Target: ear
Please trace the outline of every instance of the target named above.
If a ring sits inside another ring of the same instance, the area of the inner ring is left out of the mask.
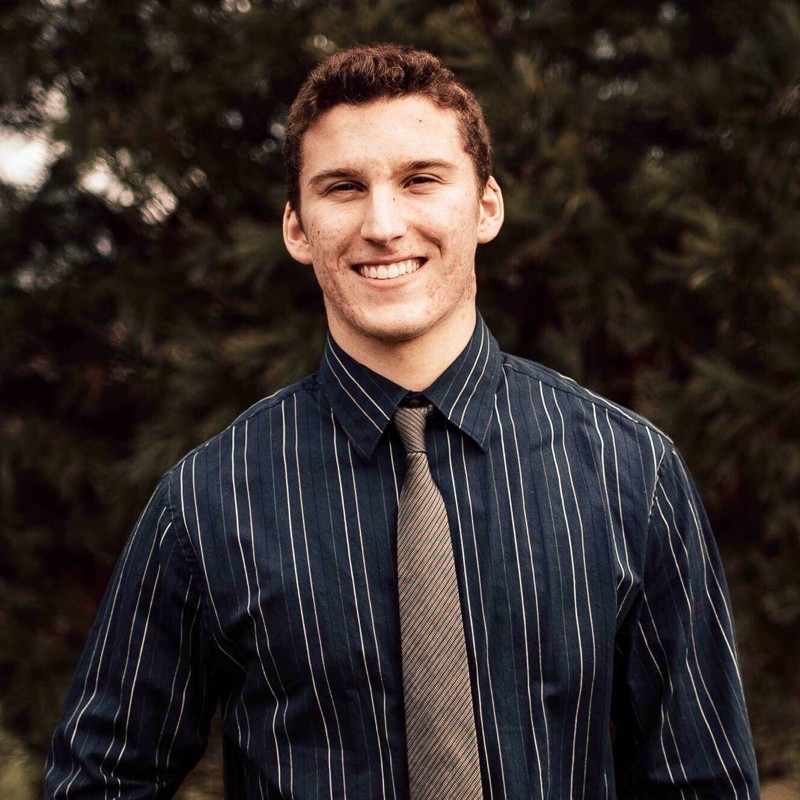
[[[495,178],[490,175],[480,200],[480,211],[477,230],[478,242],[482,244],[489,242],[495,238],[501,229],[504,219],[504,206],[502,192]]]
[[[283,219],[283,236],[285,245],[290,255],[301,264],[312,265],[311,248],[308,239],[303,229],[299,214],[288,202],[285,208]]]

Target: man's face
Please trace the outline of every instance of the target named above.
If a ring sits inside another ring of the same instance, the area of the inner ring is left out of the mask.
[[[376,346],[427,337],[432,346],[466,330],[471,333],[475,312],[475,251],[478,243],[490,241],[499,231],[503,217],[502,195],[494,179],[479,194],[472,161],[464,149],[456,115],[419,95],[358,106],[340,104],[327,112],[305,133],[300,181],[301,215],[287,205],[283,233],[289,253],[301,263],[312,264],[323,293],[329,326],[336,341],[354,356]]]

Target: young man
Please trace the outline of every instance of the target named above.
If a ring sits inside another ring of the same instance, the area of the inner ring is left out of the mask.
[[[391,45],[344,50],[319,66],[304,84],[290,112],[286,149],[289,200],[284,217],[284,240],[294,259],[313,268],[323,292],[330,336],[317,374],[258,403],[218,436],[191,453],[164,477],[136,527],[106,596],[53,744],[47,776],[48,797],[169,797],[204,750],[210,717],[219,703],[225,735],[226,796],[233,798],[758,798],[757,779],[722,568],[700,501],[674,444],[648,422],[537,364],[503,354],[475,310],[475,251],[498,234],[503,220],[502,194],[490,171],[489,138],[477,100],[430,54]]]

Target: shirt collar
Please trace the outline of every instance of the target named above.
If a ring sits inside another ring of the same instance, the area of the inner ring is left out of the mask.
[[[347,354],[329,335],[319,371],[322,389],[336,418],[359,455],[370,460],[398,405],[406,393],[405,389],[361,364]],[[502,368],[498,344],[478,314],[475,330],[463,351],[423,394],[451,422],[476,442],[484,451]]]

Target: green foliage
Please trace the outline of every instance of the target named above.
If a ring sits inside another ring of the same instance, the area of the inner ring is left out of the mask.
[[[479,253],[480,306],[505,349],[543,361],[646,415],[674,436],[697,477],[726,558],[738,615],[745,676],[762,771],[775,774],[799,769],[798,674],[800,598],[795,568],[800,558],[800,259],[800,12],[796,3],[773,0],[642,2],[476,0],[435,4],[414,1],[142,0],[18,0],[5,4],[0,26],[0,126],[49,139],[54,161],[36,190],[0,184],[0,543],[6,556],[0,569],[0,669],[4,723],[36,749],[43,749],[113,561],[156,479],[182,454],[224,426],[251,402],[314,369],[325,333],[321,302],[310,270],[290,262],[279,230],[283,201],[281,150],[286,110],[303,76],[323,55],[355,42],[390,40],[418,44],[440,54],[482,97],[494,135],[496,171],[508,205],[504,234]]]

